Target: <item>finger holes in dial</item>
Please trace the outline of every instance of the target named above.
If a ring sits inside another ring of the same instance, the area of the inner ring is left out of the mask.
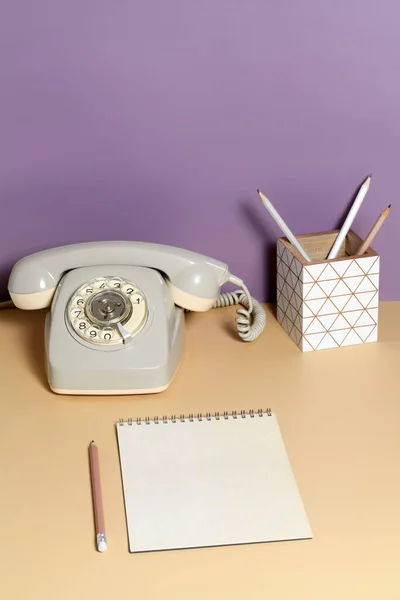
[[[100,336],[100,328],[92,325],[86,329],[86,335],[90,340],[95,341],[99,340]]]
[[[75,326],[76,328],[81,334],[86,332],[86,330],[90,327],[90,323],[85,319],[79,319],[75,322]]]
[[[100,322],[92,317],[92,305],[99,302],[103,296],[107,300],[107,291],[119,294],[129,307],[129,316],[123,316],[118,320],[133,337],[140,332],[147,320],[147,305],[146,298],[134,283],[121,277],[109,275],[105,277],[98,277],[84,283],[77,289],[71,298],[66,311],[66,318],[75,334],[81,338],[87,343],[100,346],[120,346],[124,341],[115,323]],[[115,301],[115,297],[111,293],[110,298]]]
[[[122,285],[122,292],[126,295],[130,297],[135,292],[135,288],[132,284],[128,283],[126,283]]]
[[[108,283],[108,285],[109,289],[114,290],[120,290],[122,286],[122,283],[121,279],[117,278],[111,278]]]
[[[111,328],[103,328],[100,332],[100,338],[105,342],[111,342],[116,337],[115,335],[115,331]]]

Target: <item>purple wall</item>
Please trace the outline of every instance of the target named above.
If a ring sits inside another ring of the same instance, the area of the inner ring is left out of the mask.
[[[275,241],[280,232],[263,209],[255,190],[260,186],[298,234],[336,227],[358,184],[372,170],[372,186],[353,228],[363,236],[384,207],[393,201],[391,215],[374,246],[382,255],[381,298],[400,299],[400,283],[395,257],[399,233],[398,170],[400,151],[400,10],[398,0],[277,1],[255,0],[148,0],[144,2],[97,0],[37,1],[5,0],[0,25],[0,218],[0,296],[4,297],[11,264],[24,255],[51,246],[90,240],[121,239],[156,241],[199,251],[228,262],[235,274],[244,278],[255,297],[274,299]]]

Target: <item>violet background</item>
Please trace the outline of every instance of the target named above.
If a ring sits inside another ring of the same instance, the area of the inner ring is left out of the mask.
[[[396,204],[400,146],[400,4],[394,0],[338,0],[329,3],[318,0],[275,2],[268,0],[179,0],[135,2],[125,0],[3,1],[0,34],[0,298],[5,299],[8,274],[15,260],[29,253],[57,245],[93,240],[126,239],[152,241],[188,248],[228,262],[232,272],[245,279],[253,295],[263,300],[275,298],[275,244],[280,232],[261,205],[255,189],[261,187],[297,234],[330,229],[339,226],[356,188],[370,171],[373,175],[371,187],[353,228],[364,236],[383,208],[393,202],[391,214],[373,247],[381,253],[381,299],[400,299],[397,255],[399,216]]]

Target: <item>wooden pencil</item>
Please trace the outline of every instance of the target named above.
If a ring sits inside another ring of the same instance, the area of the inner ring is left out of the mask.
[[[370,246],[371,246],[372,242],[388,216],[390,211],[391,205],[384,209],[378,218],[370,231],[360,246],[355,255],[363,255]]]
[[[105,528],[104,514],[101,490],[100,475],[99,460],[98,449],[93,440],[89,447],[89,457],[91,476],[92,491],[96,533],[96,543],[99,552],[105,552],[107,548],[107,542]]]

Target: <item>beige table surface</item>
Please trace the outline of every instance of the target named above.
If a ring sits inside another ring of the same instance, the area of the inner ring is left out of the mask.
[[[32,313],[15,310],[0,310],[1,401],[0,406],[0,595],[2,599],[87,600],[108,598],[167,599],[292,599],[400,599],[400,303],[380,304],[380,343],[302,354],[275,321],[269,308],[269,322],[263,337],[252,345],[237,341],[232,329],[233,308],[187,315],[185,356],[171,388],[159,396],[89,397],[58,396],[47,390],[43,362],[43,311]],[[276,414],[314,534],[313,540],[138,554],[129,554],[116,436],[114,423],[120,418],[154,415],[248,409],[272,407]],[[87,445],[94,438],[100,450],[104,502],[109,546],[105,555],[95,551]]]

